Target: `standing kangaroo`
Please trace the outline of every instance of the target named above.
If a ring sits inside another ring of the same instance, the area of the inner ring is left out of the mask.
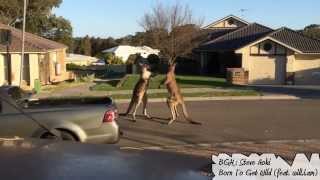
[[[131,101],[125,115],[128,115],[131,111],[133,108],[133,115],[132,113],[133,120],[131,121],[136,122],[136,112],[141,103],[143,103],[143,114],[148,118],[152,118],[148,115],[147,110],[147,103],[148,99],[147,95],[147,91],[149,84],[150,78],[152,73],[148,70],[149,66],[145,64],[140,64],[141,68],[142,68],[141,73],[140,79],[139,80],[135,86],[132,97]]]
[[[177,83],[176,81],[175,74],[175,70],[176,64],[172,64],[174,65],[170,65],[167,73],[166,78],[165,84],[169,93],[169,97],[167,99],[167,104],[170,109],[172,116],[172,117],[168,124],[169,125],[173,123],[179,115],[178,112],[178,106],[180,105],[182,106],[183,114],[185,118],[189,123],[194,124],[201,125],[201,123],[199,122],[194,121],[189,117],[184,100]]]

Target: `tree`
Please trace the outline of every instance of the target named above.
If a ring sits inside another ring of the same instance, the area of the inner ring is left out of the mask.
[[[165,7],[160,3],[151,9],[151,12],[145,14],[141,20],[140,25],[145,29],[146,33],[145,37],[149,40],[148,44],[152,44],[152,47],[160,49],[162,55],[166,58],[168,58],[171,63],[175,61],[177,57],[181,56],[185,56],[191,53],[192,49],[198,45],[198,41],[195,41],[200,33],[200,29],[202,22],[200,18],[198,19],[194,18],[193,12],[188,5],[184,6],[178,3],[173,5],[169,7]]]
[[[81,54],[88,55],[86,56],[91,56],[91,42],[89,36],[87,36],[89,35],[85,36],[85,38],[81,40],[80,46],[80,50]]]
[[[63,43],[69,46],[73,45],[72,44],[72,27],[70,22],[62,17],[56,17],[52,12],[53,8],[57,8],[62,2],[62,0],[28,0],[26,16],[26,31],[55,41]],[[0,7],[0,22],[13,26],[17,28],[22,28],[23,9],[23,0],[1,0]]]
[[[27,27],[30,27],[31,29],[37,25],[33,24],[32,20],[36,19],[41,21],[42,20],[48,16],[50,16],[53,8],[57,8],[62,2],[62,0],[29,0],[27,5],[28,9],[27,14]],[[0,21],[7,24],[12,25],[17,25],[17,26],[21,25],[23,16],[23,3],[25,3],[21,0],[1,0],[0,7]]]
[[[319,39],[320,41],[320,25],[318,24],[311,24],[313,25],[306,26],[302,32],[303,34],[307,36],[315,39]]]
[[[142,58],[140,54],[133,54],[129,56],[127,61],[126,62],[127,66],[128,65],[138,64],[138,61]]]
[[[113,38],[110,37],[105,39],[100,38],[96,38],[92,37],[91,39],[92,51],[91,49],[92,53],[91,51],[92,56],[96,56],[102,52],[103,50],[108,49],[114,47],[118,45]]]
[[[51,15],[51,17],[50,15],[47,22],[46,20],[46,25],[42,33],[42,36],[55,41],[58,42],[62,43],[70,47],[70,49],[72,49],[73,43],[72,32],[73,34],[72,27],[70,21],[67,20],[62,17],[56,17],[55,15]]]
[[[107,38],[98,38],[86,36],[87,37],[78,37],[73,39],[73,47],[72,51],[73,53],[82,54],[88,54],[90,50],[90,55],[93,56],[98,57],[96,56],[101,56],[102,51],[116,46],[119,45],[116,41],[116,40],[111,37]],[[87,49],[86,51],[85,53],[85,49]],[[90,44],[90,48],[89,46]]]

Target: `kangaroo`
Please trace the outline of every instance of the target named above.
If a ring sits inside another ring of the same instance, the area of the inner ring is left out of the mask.
[[[189,123],[194,124],[201,125],[201,123],[199,122],[193,121],[189,116],[187,111],[186,106],[184,102],[183,97],[176,81],[175,74],[175,70],[176,64],[172,64],[174,65],[170,65],[167,73],[166,78],[165,84],[169,93],[169,97],[167,99],[167,104],[171,112],[172,116],[168,124],[169,125],[173,123],[179,115],[178,110],[178,106],[181,105],[182,107],[184,117]]]
[[[132,110],[133,108],[133,115],[132,113],[133,120],[131,121],[136,122],[136,112],[141,103],[143,103],[143,115],[150,119],[151,117],[148,115],[147,110],[147,104],[148,100],[147,91],[149,84],[150,78],[152,73],[147,69],[149,69],[149,65],[144,64],[140,64],[141,68],[142,68],[141,75],[139,80],[135,86],[132,96],[132,98],[128,108],[125,114],[123,115],[128,115]]]

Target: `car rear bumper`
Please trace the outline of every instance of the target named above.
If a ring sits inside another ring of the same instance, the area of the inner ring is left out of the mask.
[[[87,137],[85,141],[85,142],[90,143],[105,144],[109,144],[116,143],[119,141],[120,137],[120,132],[118,124],[114,121],[115,122],[107,123],[103,123],[100,128],[89,130],[91,131],[87,131]]]

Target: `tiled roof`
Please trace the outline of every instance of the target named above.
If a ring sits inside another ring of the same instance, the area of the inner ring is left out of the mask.
[[[210,41],[215,39],[228,33],[230,33],[238,29],[239,28],[219,28],[215,29],[207,29],[208,33],[208,41]]]
[[[274,31],[272,29],[262,25],[255,23],[254,23],[247,26],[245,26],[234,31],[226,34],[211,41],[205,43],[201,45],[200,46],[197,50],[214,51],[232,51],[242,47],[261,38]]]
[[[56,41],[49,40],[33,34],[25,32],[25,51],[28,52],[47,52],[45,51],[60,49],[67,48],[67,46],[63,44],[55,42]],[[10,53],[11,52],[21,52],[21,46],[22,34],[21,30],[5,25],[0,23],[0,30],[9,30],[11,33],[11,43],[8,48]],[[7,50],[7,46],[0,44],[0,51],[2,52],[6,52]]]
[[[304,53],[320,53],[320,41],[318,40],[307,37],[302,34],[290,29],[284,27],[270,34],[269,37],[270,37],[287,45]]]

